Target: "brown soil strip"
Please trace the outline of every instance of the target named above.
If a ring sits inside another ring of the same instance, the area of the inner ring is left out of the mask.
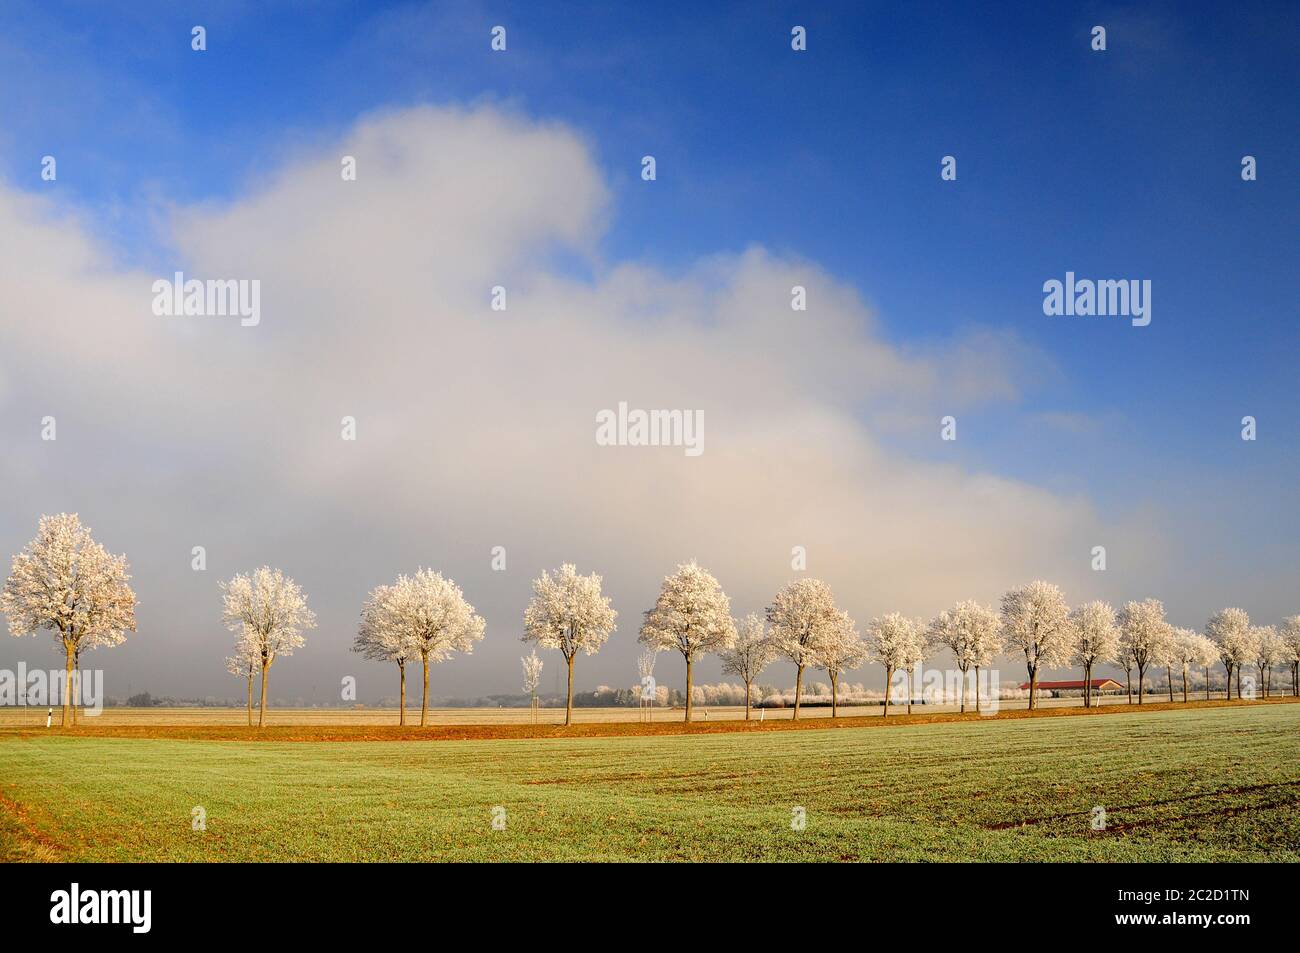
[[[361,725],[270,725],[263,729],[214,725],[94,725],[92,721],[73,728],[43,728],[31,726],[0,728],[0,739],[63,736],[76,737],[278,742],[511,740],[720,734],[870,728],[962,722],[1009,721],[1043,718],[1090,717],[1246,706],[1300,704],[1300,699],[1289,697],[1261,701],[1219,700],[1169,704],[1109,705],[1093,708],[1059,708],[1005,711],[993,716],[952,713],[875,715],[801,720],[648,723],[630,722],[581,723],[570,726],[519,724],[471,724],[416,727]]]

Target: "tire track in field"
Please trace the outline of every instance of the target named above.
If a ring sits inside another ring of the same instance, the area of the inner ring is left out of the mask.
[[[65,844],[41,830],[32,819],[30,811],[19,802],[9,797],[4,793],[0,793],[0,811],[11,826],[18,829],[20,839],[17,846],[27,849],[21,853],[30,852],[31,856],[6,856],[5,860],[58,861],[68,849]],[[6,845],[6,854],[10,854],[9,845]]]
[[[1143,810],[1215,797],[1240,795],[1281,788],[1300,789],[1300,781],[1287,781],[1230,788],[1221,788],[1200,793],[1139,803],[1107,807],[1108,814],[1124,810]],[[1078,818],[1084,814],[1078,811],[985,824],[981,826],[989,830],[1004,830]],[[1235,805],[1191,815],[1182,815],[1187,817],[1228,816],[1257,808],[1268,808],[1286,806],[1297,801],[1284,801],[1255,805]],[[1107,823],[1106,832],[1151,825],[1158,822],[1155,820]]]

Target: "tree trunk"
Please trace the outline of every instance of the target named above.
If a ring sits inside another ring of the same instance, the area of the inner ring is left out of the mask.
[[[1239,664],[1235,666],[1236,672],[1236,682],[1237,696],[1238,700],[1241,700],[1241,665]]]
[[[1030,679],[1030,694],[1028,707],[1031,711],[1036,709],[1037,705],[1037,665],[1029,667],[1028,671]]]
[[[406,681],[405,672],[405,663],[399,663],[400,692],[399,695],[400,700],[399,719],[399,726],[405,726]]]
[[[1126,685],[1127,703],[1132,705],[1132,692],[1131,673],[1131,669],[1126,669]]]
[[[570,726],[572,719],[573,676],[573,670],[574,656],[569,656],[567,660],[568,672],[568,680],[565,721],[565,725]]]
[[[884,717],[887,718],[890,704],[892,677],[893,671],[892,667],[886,666],[886,688],[884,706]]]
[[[1210,677],[1210,666],[1206,665],[1204,668],[1206,683],[1206,699],[1207,701],[1211,699]]]
[[[974,667],[975,679],[975,710],[977,714],[981,714],[980,677],[979,672],[981,667],[977,665]],[[962,672],[963,687],[962,702],[962,710],[964,713],[966,672]]]
[[[837,717],[837,687],[838,675],[835,674],[830,675],[832,691],[832,717],[833,719]]]
[[[1091,708],[1091,663],[1087,663],[1084,667],[1085,678],[1084,695],[1085,708]]]
[[[1232,666],[1228,663],[1225,662],[1226,682],[1225,681],[1226,697],[1227,700],[1231,700],[1232,696]]]
[[[1188,703],[1189,699],[1188,694],[1188,675],[1187,668],[1184,666],[1182,673],[1184,704]]]
[[[801,663],[797,666],[796,689],[795,705],[792,720],[797,720],[799,715],[799,711],[801,700],[802,676],[805,664]]]
[[[72,673],[74,662],[74,650],[70,644],[66,646],[66,661],[65,682],[61,725],[69,727],[69,704],[72,688]]]
[[[429,723],[429,656],[426,652],[425,654],[420,655],[421,666],[424,667],[424,688],[420,693],[420,727],[423,728]]]
[[[1174,690],[1172,680],[1172,667],[1167,665],[1167,678],[1169,699],[1170,703],[1174,703]]]
[[[79,709],[81,697],[80,684],[80,674],[79,649],[74,649],[73,658],[73,687],[71,703],[71,723],[75,728],[82,713]]]
[[[253,670],[251,665],[248,670],[247,681],[247,723],[248,727],[253,727]]]
[[[1139,679],[1138,684],[1138,704],[1141,705],[1143,703],[1145,666],[1140,665],[1138,668]]]
[[[262,728],[264,724],[266,705],[266,696],[268,676],[269,662],[263,661],[261,667],[260,705],[259,710],[258,727]]]
[[[688,724],[692,719],[692,698],[693,676],[693,661],[690,657],[686,657],[686,697],[685,720]]]
[[[422,654],[423,682],[420,727],[425,727],[427,724],[427,706],[428,694],[429,666],[427,653]]]
[[[746,695],[745,700],[745,720],[749,722],[751,711],[751,681],[745,681],[745,688]]]
[[[913,669],[907,669],[907,687],[908,694],[906,706],[906,712],[909,716],[912,712],[913,678]]]

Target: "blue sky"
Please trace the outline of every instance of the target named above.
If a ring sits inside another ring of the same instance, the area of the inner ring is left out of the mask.
[[[1300,460],[1298,228],[1300,9],[1293,4],[866,4],[600,5],[520,3],[138,3],[121,6],[17,0],[0,12],[0,177],[12,190],[53,192],[38,176],[40,155],[58,156],[57,201],[87,214],[124,262],[153,267],[168,259],[158,209],[228,202],[260,186],[276,169],[375,111],[421,104],[494,105],[574,130],[586,141],[613,195],[598,262],[643,261],[673,274],[708,256],[758,246],[818,264],[877,310],[883,337],[906,352],[983,327],[1009,335],[1030,350],[1033,381],[1015,402],[968,412],[956,448],[900,432],[884,436],[917,456],[955,461],[1089,498],[1117,514],[1155,502],[1219,525],[1203,556],[1207,567],[1248,545],[1295,569],[1300,520],[1295,489]],[[1044,317],[1041,283],[1070,269],[1082,277],[1151,279],[1153,322],[1140,330],[1119,319]],[[489,51],[489,29],[507,26],[508,53]],[[640,156],[656,155],[658,181],[640,181]],[[808,52],[790,51],[790,27],[808,28]],[[1259,440],[1240,441],[1240,418],[1258,417]],[[189,50],[192,25],[207,27],[208,51]],[[957,157],[958,181],[940,181],[941,156]],[[1241,181],[1240,159],[1257,156],[1259,181]],[[1108,50],[1091,51],[1089,29],[1106,25]],[[581,272],[590,260],[559,263]]]
[[[60,160],[60,191],[102,214],[133,245],[147,247],[142,195],[186,202],[228,198],[305,142],[345,127],[367,110],[408,104],[497,102],[575,126],[589,138],[615,192],[615,211],[603,252],[673,266],[754,243],[809,258],[861,289],[898,341],[923,340],[975,323],[1009,327],[1049,352],[1064,373],[1037,395],[1045,409],[1119,415],[1142,425],[1111,435],[1192,466],[1233,450],[1239,416],[1253,411],[1267,437],[1234,467],[1258,468],[1259,479],[1296,460],[1297,250],[1297,75],[1300,14],[1291,4],[1006,4],[993,14],[976,5],[734,4],[703,12],[696,4],[591,8],[578,4],[140,4],[17,3],[6,4],[0,52],[8,92],[0,103],[1,167],[11,184],[36,191],[34,156],[53,152]],[[1051,320],[1040,315],[1041,282],[1068,269],[1081,275],[1152,278],[1157,319],[1140,333],[1118,323]],[[497,22],[508,26],[509,54],[490,53],[486,33]],[[208,27],[209,50],[196,56],[185,41],[194,22]],[[652,189],[640,181],[638,159],[654,153],[661,177]],[[790,52],[788,30],[795,22],[809,29],[809,51]],[[941,183],[937,164],[945,153],[958,158],[958,182]],[[1241,155],[1258,156],[1259,181],[1240,181]],[[1107,24],[1108,51],[1089,49],[1089,29]],[[1025,460],[1026,474],[1050,476],[1050,465]]]

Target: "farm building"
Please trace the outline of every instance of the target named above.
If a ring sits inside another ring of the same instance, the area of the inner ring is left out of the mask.
[[[1082,692],[1089,683],[1084,680],[1068,680],[1064,681],[1039,681],[1038,686],[1039,691],[1077,691]],[[1117,692],[1124,690],[1122,685],[1113,679],[1107,678],[1091,679],[1091,689],[1093,693]],[[1019,685],[1022,690],[1030,689],[1030,683],[1026,682]]]

